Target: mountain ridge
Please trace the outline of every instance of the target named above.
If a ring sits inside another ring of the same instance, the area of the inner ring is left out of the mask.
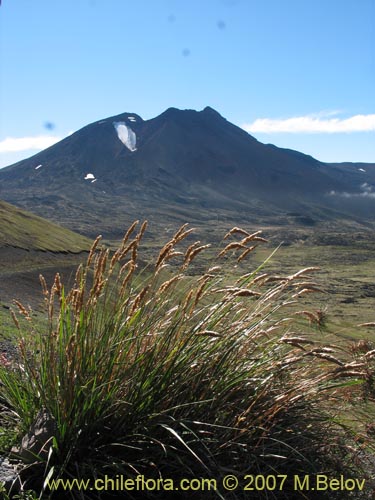
[[[318,221],[340,219],[373,220],[373,188],[375,192],[375,164],[327,164],[300,152],[262,143],[239,127],[231,123],[208,105],[200,111],[169,108],[155,118],[144,120],[138,114],[126,112],[91,123],[56,144],[33,156],[0,170],[0,196],[4,199],[90,236],[95,236],[94,228],[111,236],[120,233],[126,224],[141,217],[154,219],[161,226],[171,222],[200,221],[252,219],[260,223],[286,224],[291,211]]]

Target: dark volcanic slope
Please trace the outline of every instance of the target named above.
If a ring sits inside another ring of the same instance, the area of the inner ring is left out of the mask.
[[[301,153],[263,144],[238,127],[230,123],[209,107],[200,112],[170,108],[158,117],[145,121],[136,114],[126,113],[90,124],[57,144],[26,160],[17,163],[0,171],[0,197],[91,235],[103,232],[107,235],[119,235],[125,226],[136,218],[151,218],[161,226],[169,223],[220,218],[238,220],[246,218],[278,223],[281,216],[290,212],[316,218],[359,217],[367,219],[372,217],[374,200],[372,193],[375,177],[375,165],[327,165]]]

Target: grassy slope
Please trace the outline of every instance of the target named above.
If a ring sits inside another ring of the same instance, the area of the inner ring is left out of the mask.
[[[229,469],[241,478],[246,474],[312,474],[321,470],[333,477],[344,471],[347,477],[358,477],[361,472],[347,468],[348,447],[341,447],[339,438],[353,439],[334,424],[333,415],[346,413],[349,399],[344,377],[349,376],[354,383],[363,374],[353,369],[364,365],[346,365],[327,353],[344,356],[336,346],[324,351],[322,339],[314,341],[307,325],[299,332],[299,322],[290,323],[291,295],[314,286],[306,271],[275,281],[242,273],[231,251],[233,239],[220,260],[222,268],[192,275],[169,267],[170,259],[182,254],[173,251],[178,242],[177,234],[162,250],[152,273],[138,276],[136,262],[141,231],[129,246],[127,240],[108,264],[105,249],[94,256],[92,268],[97,270],[91,290],[85,289],[86,273],[81,276],[79,292],[82,300],[75,294],[60,295],[60,283],[56,280],[55,293],[61,300],[63,314],[56,320],[50,307],[50,331],[59,331],[61,335],[34,335],[39,329],[30,328],[30,347],[24,354],[33,353],[35,363],[21,365],[33,370],[2,370],[3,383],[1,390],[18,425],[26,432],[43,402],[56,419],[59,430],[57,446],[51,450],[45,472],[53,465],[52,474],[57,471],[78,477],[104,473],[132,475],[137,470],[152,478],[158,468],[167,477],[222,477]],[[295,251],[289,248],[269,262],[284,274],[289,266],[296,267]],[[327,498],[360,498],[339,491],[337,497],[319,491],[308,495],[309,500]],[[272,498],[307,498],[286,489]],[[242,265],[247,272],[254,270],[259,262],[252,258]],[[118,277],[119,290],[112,295],[113,277]],[[224,492],[226,498],[246,498],[240,494]],[[258,492],[255,498],[270,498],[267,492]],[[35,386],[40,387],[41,398],[34,398]],[[187,260],[193,247],[189,246],[184,255]],[[162,271],[175,274],[175,282]],[[25,310],[28,327],[32,317]],[[217,250],[209,248],[210,255],[217,256]],[[217,264],[207,256],[204,263]],[[317,254],[303,255],[298,256],[310,259]],[[32,481],[43,476],[32,473]],[[335,462],[342,459],[343,470]],[[304,299],[298,306],[305,309]],[[257,240],[252,234],[250,244]]]
[[[14,298],[37,307],[42,301],[39,274],[43,274],[48,281],[52,280],[57,271],[68,281],[78,264],[86,257],[91,241],[80,235],[2,201],[0,203],[0,341],[4,332],[13,330],[8,309]]]
[[[292,224],[283,228],[274,229],[264,228],[264,235],[271,240],[267,248],[261,248],[251,257],[260,264],[281,241],[294,241],[291,245],[283,245],[268,264],[267,270],[275,273],[286,272],[292,273],[303,267],[320,266],[319,281],[328,293],[312,297],[311,302],[312,307],[327,309],[329,329],[349,338],[368,336],[374,339],[374,332],[356,328],[359,323],[374,321],[373,307],[375,294],[375,259],[373,251],[374,243],[370,236],[360,232],[360,237],[353,237],[349,240],[345,230],[342,235],[343,244],[337,233],[331,245],[324,240],[328,234],[333,238],[332,233],[317,232],[313,229],[300,229],[300,233]],[[91,242],[84,237],[15,207],[0,200],[0,274],[3,284],[0,288],[0,300],[8,302],[13,298],[29,300],[34,293],[39,302],[41,298],[38,275],[41,272],[52,281],[55,271],[69,276],[81,260],[78,255],[74,256],[71,252],[78,252],[89,247]],[[146,240],[142,254],[144,262],[152,260],[167,229],[161,235],[151,223],[151,237]],[[227,223],[217,222],[217,226],[207,224],[206,230],[198,229],[196,235],[198,239],[211,241],[219,240],[218,233],[224,234]],[[245,226],[249,231],[262,228],[248,222]],[[115,247],[117,242],[111,241]]]
[[[30,250],[35,250],[55,252],[69,252],[76,253],[87,250],[90,245],[90,241],[84,237],[41,218],[0,200],[0,248],[8,247],[12,247]]]
[[[282,246],[267,265],[267,271],[273,271],[277,274],[281,272],[292,273],[301,268],[312,266],[317,266],[322,270],[316,274],[317,280],[324,293],[312,295],[307,302],[313,310],[321,309],[327,314],[327,321],[324,336],[332,334],[337,335],[341,338],[357,340],[365,338],[375,342],[375,330],[357,326],[362,323],[375,321],[374,305],[375,291],[375,256],[371,247],[358,242],[345,246],[321,245],[308,246],[295,244],[290,246]],[[261,248],[253,257],[257,262],[261,262],[269,253],[269,249]]]

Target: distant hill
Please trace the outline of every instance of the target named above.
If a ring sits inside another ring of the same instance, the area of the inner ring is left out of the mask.
[[[0,170],[0,197],[79,232],[94,237],[99,231],[108,237],[119,237],[130,222],[136,219],[150,219],[157,230],[186,221],[219,224],[231,221],[280,226],[289,224],[306,225],[344,220],[373,225],[375,215],[375,164],[325,164],[303,153],[263,144],[240,128],[232,124],[210,107],[201,111],[169,109],[156,118],[145,121],[137,114],[125,113],[92,123],[58,143],[32,157]]]

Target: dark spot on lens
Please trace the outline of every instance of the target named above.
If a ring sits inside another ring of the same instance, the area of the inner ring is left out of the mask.
[[[55,128],[55,124],[52,122],[48,121],[44,123],[44,127],[48,130],[53,130]]]

